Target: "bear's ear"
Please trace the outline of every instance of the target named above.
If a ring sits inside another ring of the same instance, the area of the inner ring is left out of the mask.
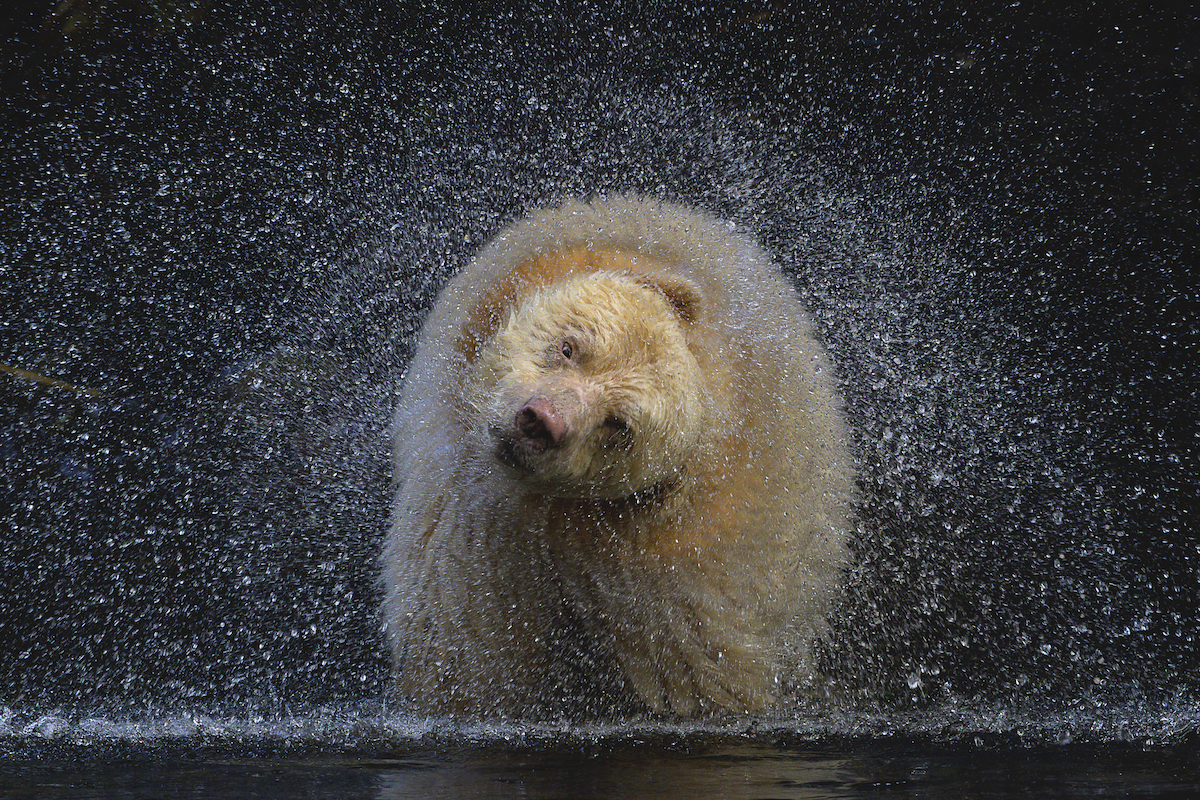
[[[690,324],[699,319],[703,306],[703,298],[698,288],[691,282],[675,275],[660,273],[636,277],[638,283],[661,293],[682,321]]]

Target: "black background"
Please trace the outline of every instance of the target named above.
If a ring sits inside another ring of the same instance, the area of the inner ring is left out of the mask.
[[[918,404],[905,389],[917,366],[883,369],[902,346],[874,350],[855,335],[886,327],[843,325],[818,262],[859,257],[805,239],[769,209],[820,195],[768,191],[748,202],[705,189],[710,162],[673,149],[669,135],[642,145],[665,179],[638,178],[622,188],[670,194],[749,221],[803,287],[841,365],[864,474],[860,556],[825,661],[860,701],[906,704],[965,697],[1072,703],[1109,696],[1159,698],[1196,690],[1198,583],[1197,243],[1200,239],[1200,49],[1195,18],[1157,4],[926,3],[693,5],[654,11],[531,4],[509,11],[478,4],[383,10],[364,4],[81,3],[31,4],[12,15],[4,40],[0,255],[0,362],[42,377],[0,374],[0,538],[0,704],[273,704],[368,701],[384,693],[387,669],[378,634],[373,560],[386,523],[387,465],[381,434],[412,334],[441,282],[486,235],[534,203],[621,185],[590,157],[608,149],[619,164],[629,136],[653,137],[612,98],[670,93],[685,125],[728,127],[751,148],[787,139],[759,130],[802,125],[834,192],[864,197],[861,218],[901,254],[945,254],[947,285],[889,287],[912,300],[913,331],[957,331],[959,352],[977,358],[971,391],[923,390],[943,407],[894,441],[885,404]],[[908,459],[962,467],[949,485],[904,467]],[[447,201],[471,177],[458,152],[485,164],[475,195]],[[587,132],[570,169],[571,141],[547,144],[561,130]],[[980,453],[969,420],[996,434]],[[439,157],[462,170],[442,184]]]

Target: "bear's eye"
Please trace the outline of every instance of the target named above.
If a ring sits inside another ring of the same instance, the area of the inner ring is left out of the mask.
[[[563,340],[560,346],[560,351],[563,358],[567,360],[572,360],[575,352],[575,348],[573,344],[570,340]]]

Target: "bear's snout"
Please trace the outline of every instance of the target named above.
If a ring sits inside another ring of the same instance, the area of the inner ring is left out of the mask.
[[[518,440],[532,449],[540,451],[560,447],[567,433],[567,424],[552,401],[546,397],[538,395],[532,398],[516,413],[515,422]]]

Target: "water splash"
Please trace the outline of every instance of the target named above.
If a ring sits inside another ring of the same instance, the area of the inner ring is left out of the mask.
[[[14,113],[24,126],[0,145],[21,191],[3,200],[4,297],[17,299],[0,328],[2,362],[100,393],[91,398],[53,386],[5,385],[4,498],[9,513],[0,563],[0,631],[17,645],[0,669],[2,695],[12,708],[7,737],[51,740],[28,717],[83,738],[118,723],[103,707],[196,709],[235,739],[264,735],[252,720],[282,704],[344,710],[385,694],[388,669],[378,635],[375,559],[388,508],[386,419],[423,313],[439,287],[489,235],[530,206],[603,191],[645,192],[709,209],[754,232],[796,282],[834,352],[856,430],[864,496],[858,563],[824,660],[841,685],[821,718],[850,715],[868,730],[1002,730],[1014,718],[1032,730],[1081,730],[1119,739],[1123,715],[1134,738],[1175,737],[1195,726],[1195,532],[1187,524],[1195,397],[1186,391],[1189,322],[1169,310],[1187,297],[1138,295],[1137,275],[1159,274],[1174,293],[1171,252],[1124,267],[1091,223],[1096,296],[1053,269],[1075,256],[1036,218],[1024,229],[993,219],[989,189],[1006,181],[1009,155],[979,152],[992,165],[958,179],[931,171],[923,148],[881,139],[837,110],[782,90],[774,102],[750,101],[718,77],[729,56],[702,36],[699,47],[719,60],[657,55],[661,37],[610,37],[579,50],[517,25],[483,51],[409,33],[389,39],[357,16],[287,25],[268,14],[252,25],[215,17],[203,34],[166,40],[142,55],[84,48],[63,57],[68,81],[49,108],[28,100]],[[1137,309],[1139,349],[1100,319],[1125,304]],[[300,728],[327,718],[297,710]]]

